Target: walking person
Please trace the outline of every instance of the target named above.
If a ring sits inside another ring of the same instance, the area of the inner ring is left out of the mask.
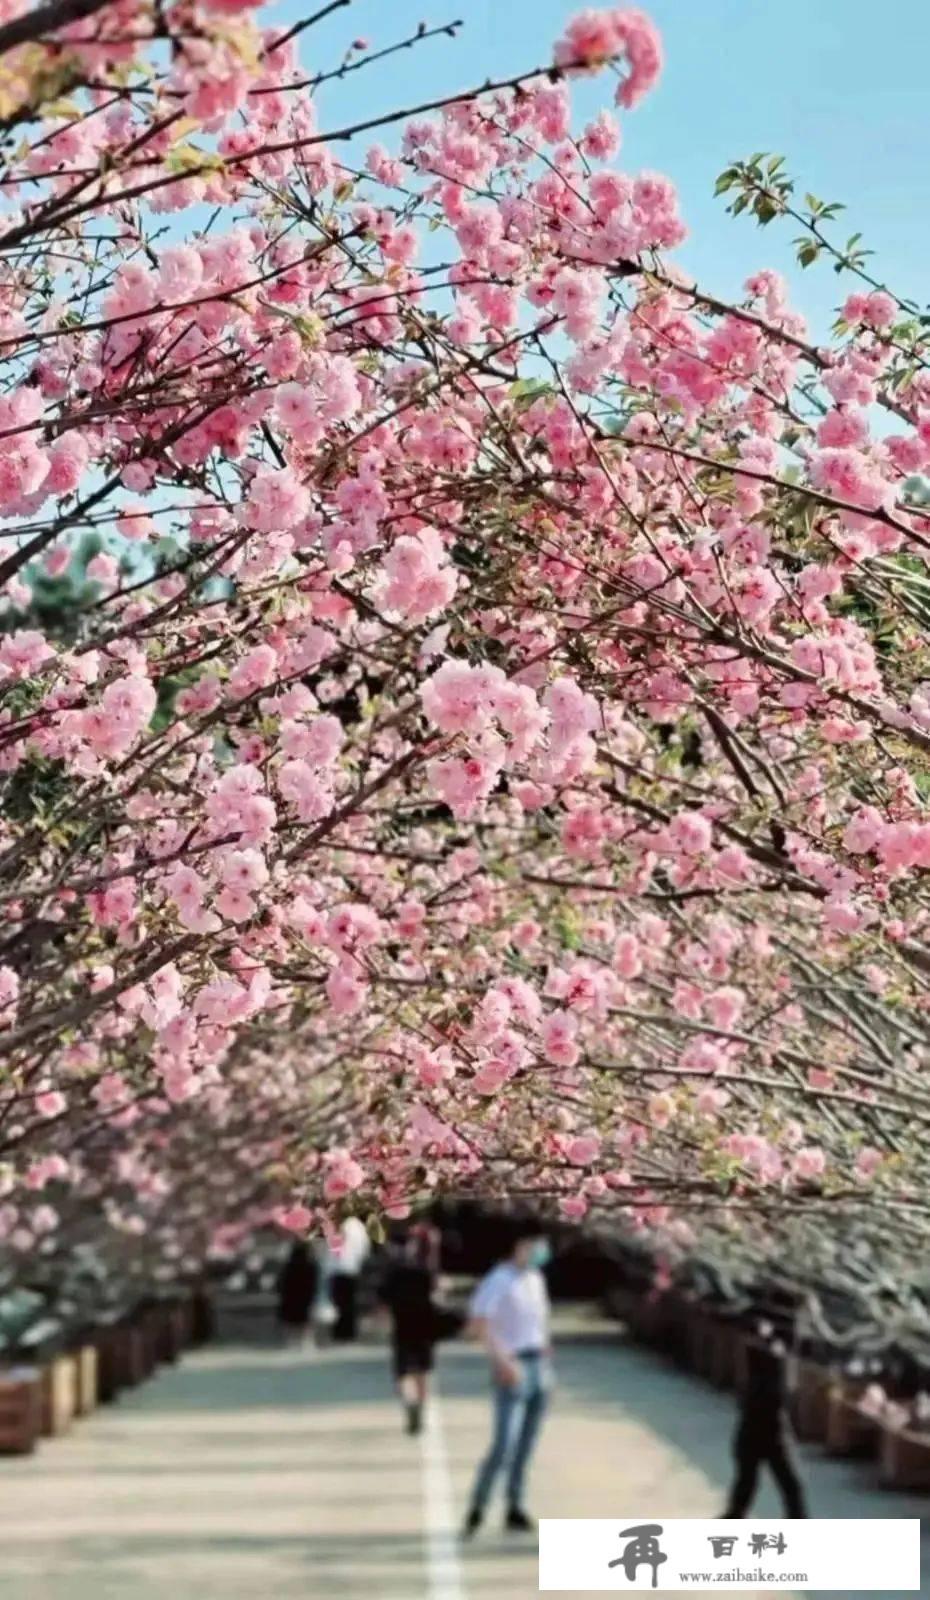
[[[364,1225],[358,1217],[348,1216],[344,1222],[338,1246],[331,1257],[330,1294],[336,1317],[332,1330],[333,1341],[350,1342],[356,1340],[358,1329],[358,1287],[360,1274],[370,1252],[370,1241]]]
[[[785,1346],[774,1338],[771,1327],[761,1323],[756,1336],[747,1342],[747,1363],[738,1424],[734,1442],[736,1472],[724,1518],[744,1518],[755,1494],[760,1467],[767,1464],[779,1486],[787,1518],[803,1518],[807,1516],[804,1493],[793,1458],[786,1412]]]
[[[336,1319],[336,1313],[331,1296],[332,1256],[325,1239],[321,1238],[318,1243],[315,1255],[318,1279],[314,1303],[311,1309],[311,1321],[314,1340],[318,1348],[325,1348],[331,1342],[333,1329]]]
[[[391,1317],[393,1366],[395,1381],[405,1411],[407,1433],[415,1435],[422,1431],[423,1413],[428,1397],[438,1325],[433,1297],[439,1265],[439,1236],[436,1230],[424,1224],[410,1228],[400,1253],[390,1265],[380,1291],[380,1297]]]
[[[468,1537],[481,1526],[496,1480],[506,1468],[506,1529],[526,1532],[535,1526],[524,1508],[524,1487],[530,1460],[537,1441],[551,1387],[549,1295],[543,1269],[550,1258],[549,1244],[541,1230],[529,1224],[519,1227],[509,1257],[486,1275],[475,1291],[470,1309],[472,1330],[482,1342],[489,1358],[493,1388],[493,1430],[490,1448],[477,1473],[464,1531]]]
[[[311,1311],[315,1301],[319,1276],[316,1260],[307,1242],[296,1240],[278,1277],[278,1318],[286,1343],[300,1345],[306,1337]]]

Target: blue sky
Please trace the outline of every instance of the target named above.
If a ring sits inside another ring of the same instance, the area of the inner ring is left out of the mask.
[[[840,295],[839,281],[828,268],[798,269],[792,265],[791,226],[774,225],[761,233],[747,219],[732,220],[712,197],[714,177],[731,160],[761,149],[785,155],[789,169],[821,199],[845,201],[844,237],[857,230],[876,253],[872,267],[903,295],[925,301],[930,240],[930,166],[928,162],[930,6],[919,0],[723,0],[643,0],[663,34],[667,64],[659,88],[634,112],[623,115],[624,143],[617,163],[630,172],[646,168],[664,172],[676,182],[691,234],[680,259],[708,287],[734,294],[750,271],[767,264],[789,273],[795,305],[823,332]],[[413,32],[421,18],[433,26],[460,17],[466,22],[456,40],[436,39],[323,91],[322,127],[335,126],[545,63],[567,19],[584,6],[582,0],[355,0],[303,36],[303,64],[311,71],[333,68],[350,38],[365,35],[376,49]],[[610,90],[606,77],[574,88],[580,114],[599,108]],[[320,0],[283,0],[262,15],[289,24],[318,7]]]

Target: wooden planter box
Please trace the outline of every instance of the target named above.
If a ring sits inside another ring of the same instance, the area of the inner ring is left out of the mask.
[[[683,1341],[683,1331],[684,1325],[681,1302],[674,1290],[663,1291],[657,1298],[655,1310],[656,1322],[656,1339],[665,1353],[676,1360],[680,1360]]]
[[[698,1315],[693,1306],[686,1303],[683,1310],[679,1348],[679,1362],[688,1371],[698,1371],[697,1363],[700,1357],[700,1346],[702,1334]]]
[[[161,1361],[173,1365],[178,1359],[181,1348],[181,1332],[176,1307],[168,1305],[162,1309],[160,1319],[158,1355]]]
[[[97,1353],[97,1379],[98,1401],[102,1403],[109,1403],[115,1399],[120,1385],[115,1356],[116,1330],[112,1328],[100,1328],[95,1335],[95,1346]]]
[[[791,1403],[791,1413],[796,1432],[802,1440],[824,1442],[827,1434],[828,1408],[828,1396],[834,1382],[828,1369],[810,1361],[802,1359],[797,1364],[797,1380]]]
[[[687,1325],[686,1352],[688,1364],[697,1375],[707,1380],[712,1380],[715,1367],[715,1351],[716,1329],[712,1321],[702,1312],[691,1312]]]
[[[899,1489],[930,1490],[930,1433],[917,1433],[906,1430],[899,1430],[883,1425],[880,1430],[879,1475],[882,1484]]]
[[[719,1388],[727,1389],[736,1387],[739,1375],[738,1364],[738,1355],[742,1350],[743,1342],[741,1331],[733,1324],[728,1321],[713,1321],[710,1343],[710,1381]]]
[[[166,1329],[166,1309],[162,1306],[150,1307],[145,1313],[142,1322],[146,1340],[150,1370],[154,1370],[157,1365],[167,1360],[168,1339]]]
[[[123,1388],[135,1386],[144,1380],[151,1369],[146,1337],[141,1327],[133,1323],[118,1323],[99,1332],[96,1341],[98,1357],[98,1398],[104,1402],[113,1401]]]
[[[879,1424],[877,1419],[863,1412],[860,1408],[861,1385],[857,1391],[844,1385],[837,1385],[829,1390],[828,1394],[825,1445],[828,1453],[837,1456],[869,1456],[874,1454],[879,1439]]]
[[[75,1354],[76,1372],[76,1415],[81,1416],[87,1415],[95,1409],[98,1403],[98,1352],[95,1344],[87,1344],[80,1347]]]
[[[202,1290],[196,1290],[192,1302],[193,1344],[201,1345],[214,1338],[216,1329],[216,1317],[214,1304],[207,1293]]]
[[[0,1375],[0,1454],[28,1454],[34,1450],[41,1431],[42,1417],[42,1384],[40,1374],[37,1370],[29,1375],[12,1372]]]
[[[605,1307],[609,1315],[622,1322],[627,1322],[633,1299],[632,1293],[623,1286],[615,1286],[608,1290],[605,1299]]]
[[[177,1308],[177,1316],[180,1333],[181,1350],[187,1349],[195,1343],[196,1333],[196,1318],[194,1298],[189,1296],[182,1300]]]
[[[644,1343],[653,1344],[657,1342],[661,1335],[662,1314],[661,1301],[658,1297],[644,1295],[636,1303],[632,1319],[632,1324],[636,1337]]]
[[[158,1319],[157,1354],[159,1360],[168,1363],[175,1363],[186,1346],[188,1321],[185,1304],[173,1304],[160,1308]]]
[[[155,1357],[150,1326],[146,1319],[127,1325],[124,1331],[125,1335],[124,1360],[125,1381],[128,1386],[135,1386],[149,1377],[155,1366]]]
[[[616,1287],[609,1292],[608,1301],[609,1312],[625,1325],[630,1337],[643,1342],[652,1342],[659,1332],[660,1302],[654,1297],[650,1297],[627,1287]]]
[[[46,1436],[56,1436],[67,1431],[76,1415],[77,1399],[77,1365],[73,1355],[61,1355],[54,1358],[42,1369],[41,1388],[41,1433]]]
[[[128,1330],[122,1323],[99,1329],[94,1340],[97,1353],[97,1394],[99,1403],[107,1403],[115,1400],[120,1390],[130,1382],[127,1345],[128,1341]]]
[[[142,1381],[154,1371],[159,1359],[160,1325],[158,1308],[148,1308],[136,1314],[130,1326],[138,1375],[137,1381]]]
[[[678,1365],[687,1366],[690,1358],[689,1320],[691,1312],[686,1302],[674,1290],[665,1295],[663,1307],[664,1337],[669,1353]]]
[[[141,1326],[146,1342],[147,1358],[151,1369],[160,1362],[175,1362],[192,1339],[192,1316],[189,1304],[183,1301],[171,1306],[153,1306],[142,1315]]]

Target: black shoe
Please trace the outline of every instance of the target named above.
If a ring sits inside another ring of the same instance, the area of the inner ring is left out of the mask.
[[[529,1532],[535,1531],[535,1523],[520,1507],[509,1507],[505,1521],[506,1531]]]
[[[483,1511],[476,1507],[472,1507],[468,1513],[462,1530],[463,1536],[465,1539],[472,1537],[482,1524],[483,1518]]]
[[[406,1430],[407,1434],[412,1436],[419,1435],[422,1431],[422,1408],[417,1404],[412,1404],[407,1407],[407,1417]]]

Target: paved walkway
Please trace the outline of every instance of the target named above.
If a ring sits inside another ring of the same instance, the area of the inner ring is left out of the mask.
[[[485,1379],[479,1354],[458,1344],[443,1350],[440,1399],[431,1428],[420,1442],[404,1437],[390,1391],[384,1348],[374,1343],[320,1353],[216,1346],[191,1356],[24,1461],[0,1461],[0,1600],[365,1600],[529,1600],[537,1594],[534,1541],[502,1534],[496,1518],[473,1544],[461,1549],[454,1535],[487,1426]],[[718,1515],[728,1463],[733,1401],[623,1342],[617,1327],[574,1315],[561,1326],[558,1396],[537,1457],[531,1506],[540,1515],[624,1517]],[[926,1502],[874,1492],[868,1468],[829,1462],[808,1451],[804,1465],[814,1514],[847,1518],[919,1515]],[[768,1489],[755,1508],[761,1515],[779,1514]]]

